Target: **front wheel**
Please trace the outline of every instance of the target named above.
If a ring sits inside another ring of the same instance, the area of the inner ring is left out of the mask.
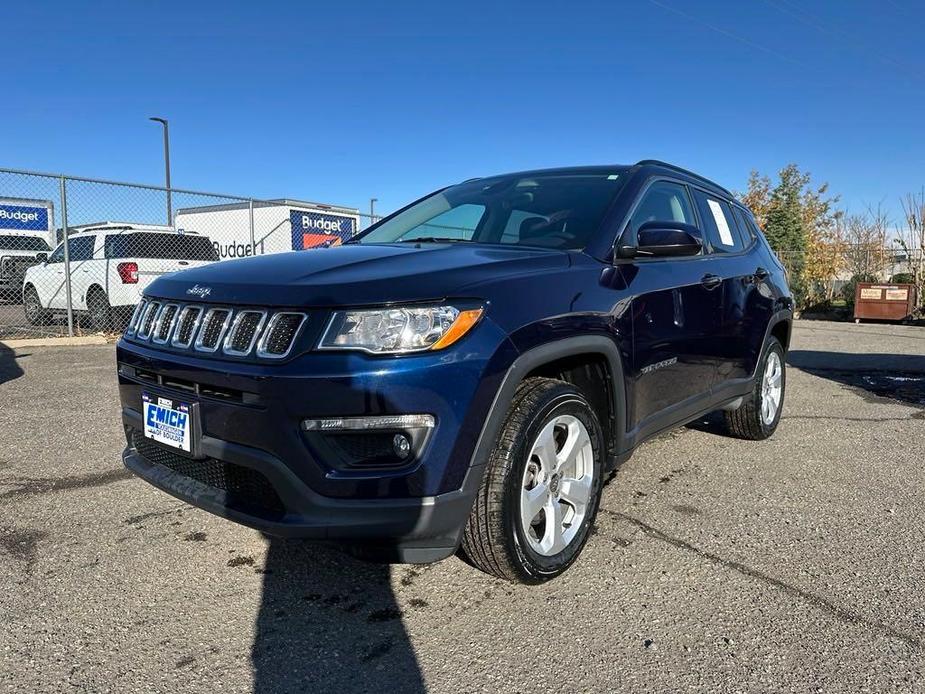
[[[568,383],[546,378],[526,379],[517,390],[465,529],[461,550],[468,561],[487,573],[513,581],[539,583],[560,575],[576,560],[588,537],[598,508],[602,483],[604,444],[599,419],[583,394]]]
[[[90,325],[95,331],[102,332],[109,331],[112,327],[112,310],[106,294],[100,289],[95,288],[90,291],[87,301]]]
[[[771,436],[779,424],[785,395],[786,379],[784,352],[782,345],[776,338],[771,337],[766,345],[756,377],[753,391],[737,410],[725,412],[726,426],[735,437],[753,440],[762,440]]]
[[[27,321],[32,325],[45,325],[49,323],[51,319],[51,313],[43,308],[36,289],[32,285],[27,285],[23,292],[23,303],[24,311]]]

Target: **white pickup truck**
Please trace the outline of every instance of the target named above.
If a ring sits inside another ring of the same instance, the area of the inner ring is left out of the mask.
[[[92,329],[104,331],[124,325],[148,284],[161,275],[218,261],[218,256],[210,238],[191,232],[182,233],[135,225],[129,226],[104,226],[80,231],[68,237],[72,308],[87,317]],[[62,242],[45,261],[26,270],[22,285],[23,304],[27,320],[34,325],[45,324],[56,314],[67,309],[67,291],[65,277],[64,246]]]

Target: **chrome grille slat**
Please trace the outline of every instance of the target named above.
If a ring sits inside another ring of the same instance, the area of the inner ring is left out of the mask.
[[[278,312],[273,315],[258,343],[257,352],[257,357],[280,359],[288,355],[306,317],[304,313],[290,312]]]
[[[146,309],[144,314],[140,321],[137,333],[138,339],[145,340],[149,340],[157,316],[162,306],[161,302],[155,301],[151,301]]]
[[[172,346],[182,348],[188,348],[191,346],[196,334],[203,312],[203,307],[195,305],[185,305],[180,312],[177,321],[177,327],[171,342]]]
[[[252,351],[266,318],[266,312],[254,310],[242,310],[237,313],[228,332],[223,348],[225,353],[235,356],[246,356]]]
[[[231,308],[210,308],[205,314],[195,342],[196,351],[213,352],[218,350],[229,324],[232,314]]]
[[[171,335],[179,308],[179,304],[165,304],[158,317],[153,329],[151,336],[152,341],[157,344],[167,344]]]
[[[142,299],[133,312],[126,330],[126,335],[130,336],[134,334],[137,328],[140,318],[148,304],[149,303],[147,299]]]
[[[136,308],[125,332],[126,337],[183,350],[189,349],[208,354],[223,354],[233,357],[254,357],[278,360],[289,356],[307,319],[307,313],[291,311],[276,311],[260,308],[235,308],[227,306],[211,306],[193,303],[185,304],[143,297]]]

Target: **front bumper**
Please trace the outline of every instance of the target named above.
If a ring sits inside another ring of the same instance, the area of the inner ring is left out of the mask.
[[[481,329],[463,343],[464,350],[398,359],[385,359],[352,354],[304,354],[286,363],[270,365],[222,360],[205,356],[173,354],[122,340],[117,351],[122,416],[127,441],[123,462],[139,476],[171,494],[211,512],[273,535],[304,537],[366,545],[387,559],[411,562],[435,561],[454,552],[482,477],[485,462],[475,457],[476,446],[514,348],[496,328],[483,320]],[[419,457],[404,470],[338,470],[299,425],[305,418],[356,417],[426,412],[437,421]],[[142,392],[197,404],[197,445],[193,457],[150,442],[141,435]]]
[[[326,497],[312,490],[281,461],[261,451],[204,436],[199,446],[204,459],[191,459],[161,448],[156,455],[144,455],[136,444],[135,432],[141,431],[142,423],[136,412],[123,412],[127,441],[123,463],[138,476],[164,491],[205,510],[271,535],[345,542],[365,547],[385,560],[413,563],[433,562],[450,556],[457,548],[462,530],[481,480],[482,466],[470,467],[461,489],[435,496],[399,499],[342,499]],[[242,491],[260,486],[262,479],[272,492],[255,495]],[[219,479],[228,479],[248,480],[247,485],[215,482]],[[204,469],[202,474],[189,472],[196,465]]]

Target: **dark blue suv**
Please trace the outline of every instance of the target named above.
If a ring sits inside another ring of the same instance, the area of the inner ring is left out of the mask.
[[[644,439],[720,409],[732,435],[758,440],[772,435],[781,414],[793,305],[783,269],[747,210],[725,189],[695,174],[662,162],[644,161],[631,166],[601,166],[532,171],[466,181],[431,194],[389,216],[340,247],[227,261],[163,277],[151,284],[117,348],[127,467],[149,482],[195,505],[270,534],[332,540],[389,561],[432,562],[457,552],[487,573],[534,583],[557,576],[575,560],[590,534],[605,479]]]

